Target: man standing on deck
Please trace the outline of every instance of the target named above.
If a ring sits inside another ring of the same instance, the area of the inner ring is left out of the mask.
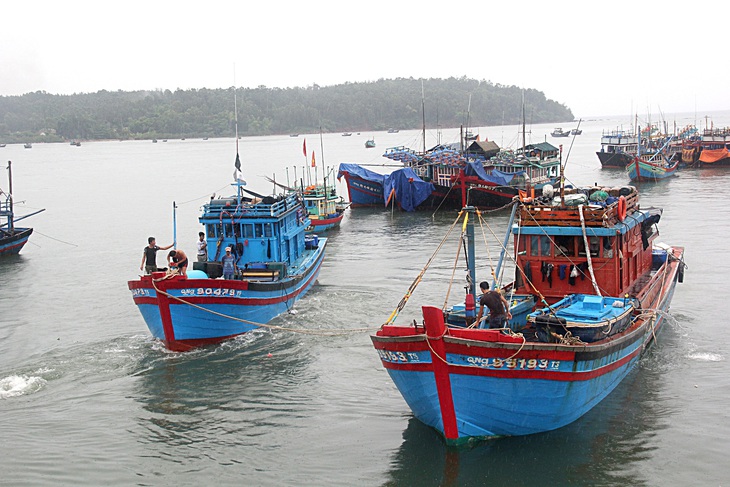
[[[512,318],[509,308],[509,304],[502,294],[498,291],[489,289],[489,283],[483,280],[479,285],[483,294],[479,300],[480,308],[476,319],[477,327],[482,328],[480,322],[484,313],[485,307],[489,308],[488,328],[502,328],[506,327],[506,321]]]
[[[197,262],[205,262],[208,260],[207,255],[207,243],[205,239],[205,235],[204,232],[199,232],[199,239],[197,243]]]
[[[146,274],[150,274],[157,271],[158,269],[156,265],[156,254],[158,250],[166,250],[172,247],[174,243],[169,245],[165,247],[157,247],[155,237],[148,237],[148,246],[145,247],[143,251],[143,257],[142,262],[140,266],[140,272],[144,268]]]

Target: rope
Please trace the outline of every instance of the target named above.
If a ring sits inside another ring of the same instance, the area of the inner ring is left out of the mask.
[[[584,243],[586,254],[587,261],[592,284],[596,293],[599,297],[603,297],[596,281],[593,269],[590,249],[586,231],[584,216],[583,211],[583,205],[578,205],[579,212]]]
[[[44,234],[34,229],[34,233],[38,234],[45,237],[70,246],[77,247],[78,247],[78,245],[73,243],[67,242]]]
[[[377,331],[377,328],[339,329],[334,329],[328,330],[320,329],[312,330],[300,328],[289,328],[281,326],[259,323],[228,315],[208,309],[161,290],[157,287],[156,282],[168,279],[176,275],[176,272],[169,272],[165,277],[158,279],[153,279],[152,283],[156,292],[181,303],[211,314],[224,318],[266,329],[286,331],[308,335],[325,336],[339,336],[351,334]]]
[[[441,249],[458,222],[464,211],[460,211],[447,233],[443,238],[437,248],[429,259],[424,267],[413,281],[408,290],[399,303],[396,308],[391,314],[386,322],[380,327],[394,323],[399,313],[404,307],[422,279],[426,271],[435,258],[438,253]]]

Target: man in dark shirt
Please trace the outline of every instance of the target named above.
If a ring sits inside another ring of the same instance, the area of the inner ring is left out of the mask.
[[[476,321],[477,327],[481,327],[480,322],[484,313],[485,307],[489,309],[489,315],[488,320],[489,324],[489,328],[504,328],[506,325],[506,321],[512,318],[509,308],[509,304],[499,291],[493,290],[489,290],[489,283],[483,280],[479,286],[483,293],[479,300],[480,306]]]
[[[165,247],[157,247],[155,237],[148,237],[148,246],[145,247],[143,251],[143,257],[142,262],[140,266],[140,272],[144,268],[146,274],[150,274],[157,271],[158,269],[156,265],[156,254],[158,250],[166,250],[172,247],[173,243]]]

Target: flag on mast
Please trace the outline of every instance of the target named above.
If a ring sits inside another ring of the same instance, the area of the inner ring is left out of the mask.
[[[304,139],[303,144],[303,153],[306,159],[307,154],[306,143],[306,139]]]
[[[235,167],[233,176],[235,181],[242,185],[246,185],[246,181],[243,177],[241,170],[241,166],[239,153],[237,152],[235,163],[234,162]]]
[[[312,153],[311,167],[316,167],[315,157],[315,153],[313,150]]]

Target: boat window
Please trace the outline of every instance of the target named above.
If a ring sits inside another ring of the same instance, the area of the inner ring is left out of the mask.
[[[228,223],[226,223],[225,225],[224,223],[224,228],[225,236],[230,237],[234,236],[233,235],[233,231],[232,224]]]
[[[603,237],[603,254],[604,258],[613,258],[614,253],[613,248],[614,237]]]
[[[518,238],[518,255],[525,255],[526,253],[526,244],[527,240],[525,236]]]
[[[599,257],[601,244],[600,241],[600,237],[592,236],[588,238],[591,257]],[[584,241],[582,237],[579,237],[578,254],[580,256],[585,256],[586,254]]]
[[[214,224],[208,224],[207,226],[206,224],[207,238],[214,238],[216,237],[215,226]]]
[[[554,236],[555,246],[555,257],[571,257],[575,255],[575,237],[569,236]]]
[[[551,242],[548,236],[543,235],[541,236],[531,236],[531,255],[536,256],[551,256]]]
[[[262,224],[256,224],[254,225],[255,229],[255,237],[259,238],[263,236],[263,231]]]
[[[267,237],[271,237],[273,236],[272,231],[272,224],[270,223],[265,223],[264,226],[264,236]]]
[[[235,235],[236,238],[241,237],[241,225],[237,224],[233,227]]]
[[[253,229],[253,225],[251,224],[242,224],[243,230],[243,237],[246,238],[253,238],[254,234]]]

